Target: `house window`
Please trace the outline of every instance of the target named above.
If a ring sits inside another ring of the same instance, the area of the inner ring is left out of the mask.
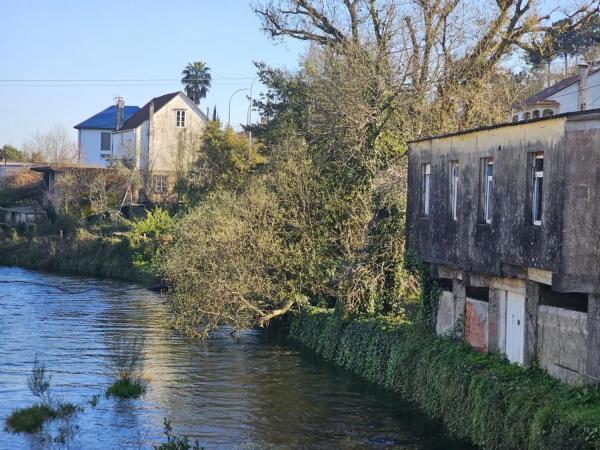
[[[543,208],[543,185],[544,163],[544,154],[540,152],[532,155],[532,196],[531,200],[532,210],[532,223],[535,225],[541,225]]]
[[[453,220],[457,220],[458,195],[459,173],[459,161],[451,161],[450,166],[450,204],[451,216]]]
[[[186,127],[185,126],[185,122],[186,118],[185,114],[185,110],[176,110],[176,126],[182,128]]]
[[[554,114],[553,110],[549,109],[545,109],[543,112],[543,117],[550,117],[554,115]]]
[[[535,110],[533,113],[533,118],[539,118],[540,116],[540,112],[539,110]]]
[[[481,176],[480,199],[480,207],[481,215],[480,213],[481,222],[489,224],[492,220],[492,215],[493,201],[492,197],[493,193],[493,174],[494,162],[493,158],[481,158]]]
[[[519,116],[517,115],[513,115],[512,120],[512,122],[518,122],[519,120]]]
[[[422,165],[422,178],[421,201],[421,212],[423,217],[428,217],[430,208],[430,192],[431,188],[430,186],[431,168],[431,164],[427,163]]]
[[[110,152],[111,148],[111,133],[107,132],[102,132],[101,135],[101,143],[100,148],[101,152]]]
[[[154,192],[157,193],[162,194],[167,192],[168,188],[168,176],[164,175],[153,175],[153,182]]]
[[[526,112],[524,115],[524,120],[528,120],[531,119],[531,114],[530,112]]]

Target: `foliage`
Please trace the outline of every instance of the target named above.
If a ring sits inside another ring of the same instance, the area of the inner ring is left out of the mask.
[[[264,162],[259,146],[255,144],[251,146],[245,135],[236,132],[230,127],[222,130],[219,121],[211,121],[204,132],[202,143],[194,171],[195,184],[194,189],[202,194],[218,187],[224,187],[232,189],[241,186],[252,171],[260,164]]]
[[[197,440],[192,444],[187,436],[180,437],[173,435],[171,423],[169,419],[164,418],[164,433],[167,439],[166,442],[159,445],[154,445],[154,450],[200,450],[204,449],[202,448]]]
[[[46,368],[43,362],[40,363],[36,354],[31,374],[28,376],[27,383],[32,394],[40,399],[42,405],[48,406],[51,402],[50,389],[51,379],[52,377],[46,373]]]
[[[223,323],[242,328],[249,327],[265,322],[273,311],[288,311],[295,303],[297,294],[287,279],[288,274],[298,270],[295,257],[290,249],[286,248],[281,238],[282,216],[275,197],[261,183],[254,183],[239,194],[228,191],[217,191],[212,193],[177,224],[174,243],[167,251],[162,259],[161,268],[167,279],[173,286],[171,303],[176,315],[176,325],[190,334],[205,334],[210,330]]]
[[[30,204],[41,199],[42,195],[43,180],[41,174],[32,171],[27,168],[15,171],[8,174],[0,180],[0,205],[7,206],[18,204]]]
[[[467,345],[447,338],[437,338],[419,325],[411,325],[389,317],[364,317],[344,321],[331,311],[312,308],[304,311],[293,319],[290,331],[291,338],[313,350],[326,359],[397,393],[412,401],[428,414],[442,419],[451,432],[459,437],[467,438],[483,448],[497,450],[557,450],[572,449],[585,450],[600,449],[600,391],[591,387],[573,387],[559,382],[537,368],[525,369],[509,363],[496,354],[479,354]]]
[[[188,63],[182,72],[182,76],[181,83],[185,85],[184,90],[186,94],[196,105],[200,104],[201,99],[205,98],[211,85],[211,80],[210,69],[203,61],[196,61],[198,62]]]
[[[145,218],[132,222],[130,231],[127,234],[133,250],[133,261],[137,267],[153,270],[154,268],[153,264],[170,243],[172,239],[172,235],[175,225],[175,219],[165,210],[158,207],[148,211]]]
[[[29,141],[25,143],[25,150],[30,154],[32,162],[41,163],[72,163],[77,161],[78,157],[77,144],[72,138],[70,132],[62,126],[56,126],[45,132],[36,132]]]
[[[141,395],[145,393],[147,386],[143,380],[139,379],[119,379],[113,383],[107,388],[106,395],[108,397],[115,397],[123,399],[136,398],[140,397]]]
[[[133,259],[133,251],[128,240],[123,236],[100,237],[87,232],[78,232],[63,238],[51,235],[36,235],[24,239],[13,230],[13,234],[4,240],[0,240],[0,264],[40,270],[44,270],[122,280],[135,281],[150,285],[157,283],[156,277],[143,268],[134,266]]]
[[[0,160],[4,161],[17,162],[29,162],[29,155],[25,152],[7,144],[5,144],[0,150]]]
[[[113,370],[117,376],[117,380],[107,388],[106,397],[112,396],[120,398],[137,398],[145,392],[147,387],[147,382],[142,376],[143,362],[142,355],[143,345],[143,341],[138,338],[119,338],[113,342],[109,356]]]
[[[39,361],[36,354],[31,374],[27,377],[27,383],[31,393],[42,402],[28,407],[15,409],[6,419],[6,424],[12,431],[17,432],[34,433],[40,431],[46,421],[56,419],[65,419],[81,411],[81,407],[70,403],[56,402],[50,394],[51,376],[47,375],[45,364]]]
[[[7,425],[14,431],[17,432],[34,433],[40,430],[46,421],[56,418],[56,413],[54,409],[47,405],[37,404],[29,407],[17,409],[13,411],[6,421]]]

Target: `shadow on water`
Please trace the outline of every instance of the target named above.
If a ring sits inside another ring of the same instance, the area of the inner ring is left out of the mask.
[[[380,389],[282,340],[268,337],[258,332],[246,332],[233,339],[227,333],[206,341],[190,341],[169,330],[164,323],[167,313],[163,300],[158,294],[121,283],[59,276],[0,267],[0,280],[23,280],[40,284],[0,284],[0,396],[0,416],[2,420],[16,407],[26,406],[33,401],[25,381],[37,351],[52,373],[55,394],[84,405],[93,394],[102,394],[113,379],[108,358],[111,347],[117,339],[139,337],[144,339],[144,366],[152,378],[146,394],[138,400],[115,400],[102,397],[95,408],[86,403],[85,410],[74,421],[75,432],[69,448],[92,449],[150,448],[162,439],[163,417],[170,417],[176,434],[186,434],[198,439],[209,449],[344,449],[471,450],[472,446],[449,438],[440,424],[425,417],[395,395]],[[39,438],[10,433],[0,427],[0,449],[54,448]],[[69,294],[41,284],[58,284],[70,291],[95,288],[81,294]]]

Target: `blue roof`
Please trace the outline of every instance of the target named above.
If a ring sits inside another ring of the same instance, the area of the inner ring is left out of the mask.
[[[101,129],[116,130],[116,105],[113,105],[91,117],[75,126],[76,129]],[[124,122],[126,121],[137,112],[140,108],[136,106],[124,106]]]

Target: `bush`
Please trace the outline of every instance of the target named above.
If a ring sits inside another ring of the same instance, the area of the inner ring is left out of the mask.
[[[106,397],[115,397],[123,399],[136,398],[140,397],[141,395],[145,393],[147,387],[145,382],[140,379],[119,379],[109,386],[106,392]]]
[[[364,377],[370,381],[397,392],[417,405],[430,416],[441,418],[452,433],[458,437],[468,439],[486,449],[499,450],[572,450],[600,450],[600,391],[590,387],[574,387],[559,382],[537,368],[525,369],[507,362],[498,354],[478,354],[466,344],[446,338],[434,337],[423,325],[411,325],[395,319],[376,317],[341,320],[333,312],[312,308],[304,311],[292,320],[290,335],[292,339],[310,348],[326,359]]]
[[[48,420],[56,418],[56,411],[48,405],[36,404],[29,407],[14,410],[6,420],[8,427],[15,432],[35,433],[35,432],[40,431],[44,423]]]
[[[171,421],[164,417],[164,433],[167,439],[167,442],[154,446],[154,450],[203,450],[198,441],[196,441],[192,444],[187,436],[180,437],[173,435],[172,430]]]

